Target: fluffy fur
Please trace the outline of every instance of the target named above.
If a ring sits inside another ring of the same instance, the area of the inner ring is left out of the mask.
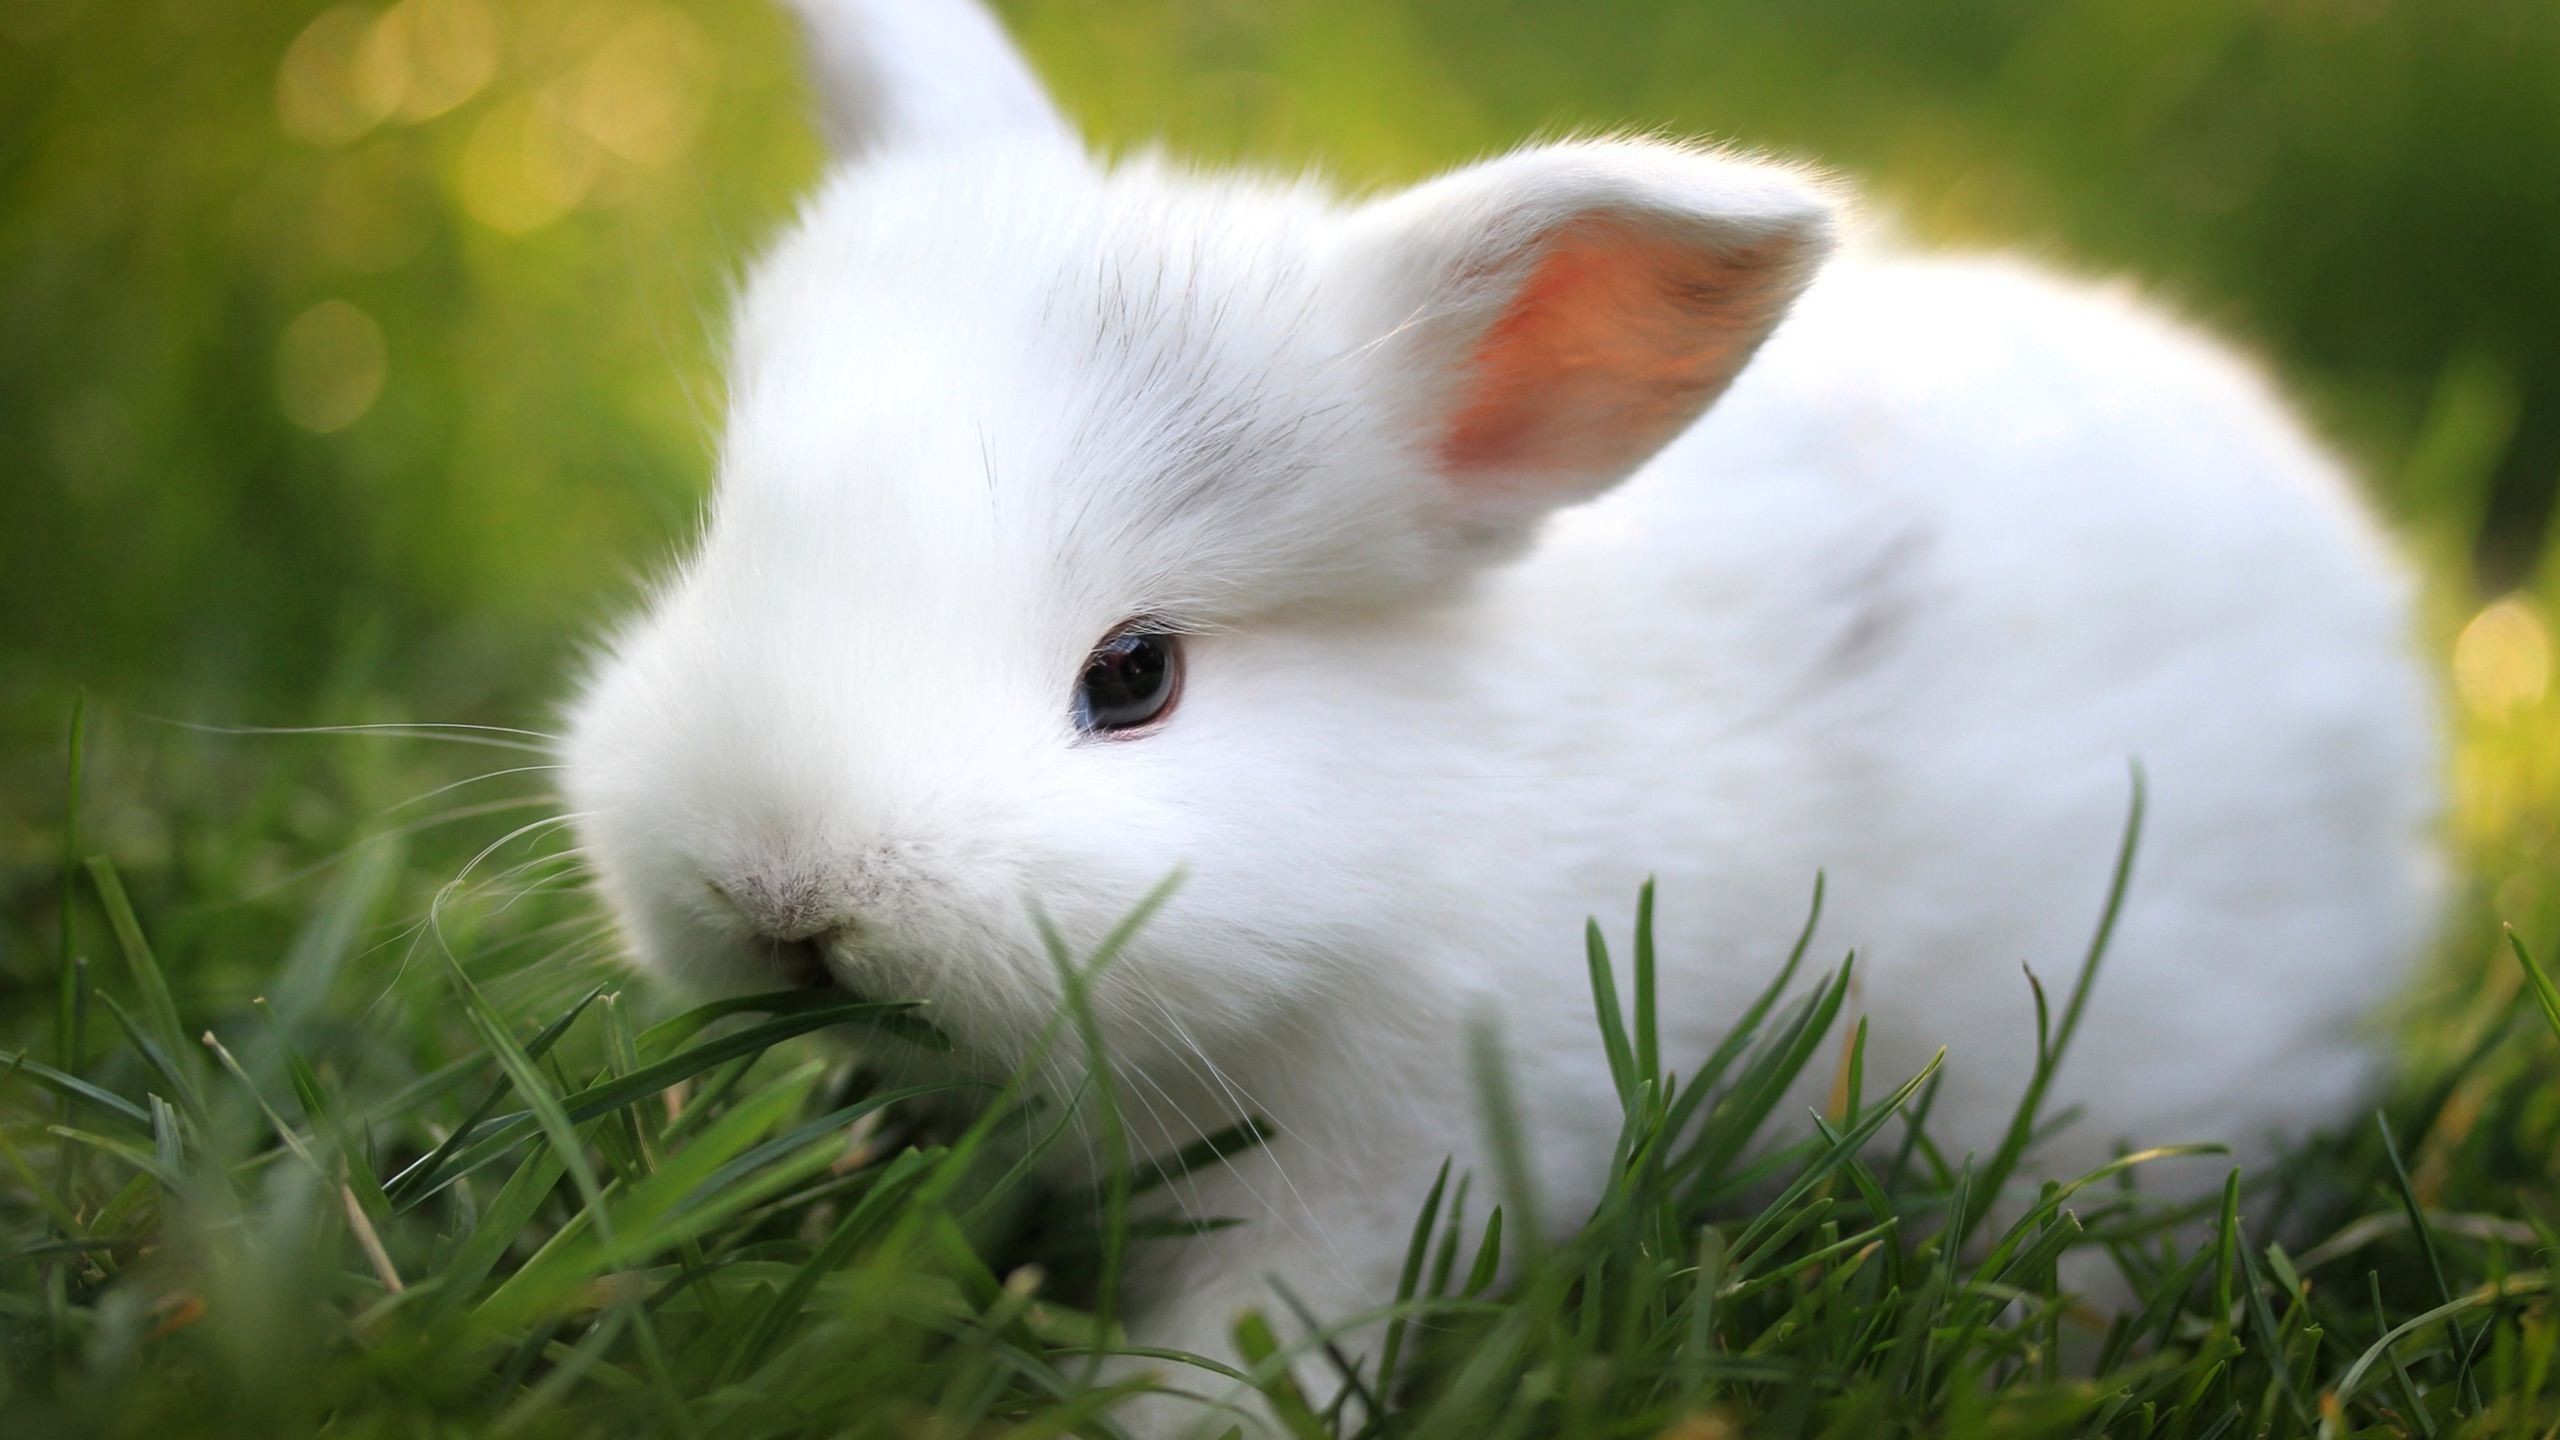
[[[1601,1181],[1615,1118],[1576,936],[1586,915],[1620,923],[1645,876],[1659,877],[1665,1055],[1699,1056],[1770,973],[1827,871],[1823,954],[1859,951],[1873,1074],[1902,1074],[1949,1047],[1933,1128],[1956,1145],[1993,1145],[2034,1052],[2027,964],[2067,976],[2099,910],[2137,756],[2150,778],[2151,820],[2109,966],[2056,1098],[2084,1114],[2040,1159],[2071,1174],[2119,1141],[2226,1140],[2245,1153],[2345,1113],[2375,1063],[2366,1017],[2398,982],[2431,917],[2438,752],[2404,576],[2340,475],[2249,365],[2134,303],[2002,261],[1832,247],[1836,193],[1796,169],[1673,145],[1613,140],[1531,148],[1363,205],[1295,184],[1088,157],[984,14],[958,0],[802,0],[844,161],[757,270],[742,302],[718,495],[700,549],[611,648],[578,702],[565,757],[573,806],[640,963],[691,988],[771,989],[775,934],[818,934],[837,980],[866,994],[912,996],[982,1064],[1009,1064],[1059,999],[1034,909],[1088,946],[1173,870],[1188,878],[1102,981],[1098,1001],[1144,1148],[1162,1152],[1256,1111],[1278,1125],[1271,1145],[1181,1188],[1184,1207],[1254,1223],[1141,1256],[1134,1339],[1225,1354],[1229,1319],[1280,1273],[1320,1311],[1351,1312],[1388,1292],[1414,1207],[1442,1157],[1484,1170],[1462,1036],[1479,1017],[1501,1028],[1551,1216],[1571,1223]],[[1078,735],[1069,696],[1094,642],[1133,616],[1190,636],[1184,698],[1162,731],[1122,742]]]

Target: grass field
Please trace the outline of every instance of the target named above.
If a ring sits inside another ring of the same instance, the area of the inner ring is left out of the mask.
[[[0,1429],[23,1436],[1051,1434],[1108,1427],[1112,1275],[1152,1235],[1125,1217],[1158,1156],[1091,1193],[1035,1179],[1056,1112],[1005,1092],[969,1127],[936,1123],[809,1031],[918,1024],[900,1010],[807,1002],[693,1013],[625,977],[551,816],[540,736],[577,639],[682,537],[707,470],[717,320],[730,274],[815,168],[781,24],[760,8],[581,0],[320,7],[5,0],[0,26],[0,449],[15,457],[0,537]],[[1291,1388],[1277,1354],[1252,1376],[1299,1435],[2553,1435],[2560,1416],[2548,1271],[2560,1224],[2560,1013],[2526,957],[2560,960],[2560,720],[2549,626],[2560,601],[2560,250],[2558,11],[2539,0],[2007,4],[1504,3],[1053,3],[1003,7],[1094,133],[1393,180],[1542,128],[1651,122],[1819,155],[1869,174],[1919,236],[2024,245],[2079,268],[2128,271],[2263,351],[2350,455],[2424,567],[2457,748],[2449,836],[2462,875],[2438,955],[2393,1017],[2396,1072],[2373,1117],[2242,1184],[2257,1201],[2168,1214],[2123,1173],[2046,1179],[2026,1154],[1946,1155],[1926,1141],[1927,1079],[1864,1072],[1828,952],[1801,956],[1813,999],[1770,1008],[1719,1058],[1654,1056],[1637,1018],[1646,960],[1613,955],[1628,1128],[1610,1198],[1561,1246],[1499,1222],[1523,1200],[1486,1174],[1416,1197],[1414,1265],[1390,1354],[1342,1387]],[[2142,1302],[2110,1323],[2051,1300],[2072,1251],[2105,1252]],[[1801,1068],[1839,1077],[1820,1118],[1769,1099]],[[2057,1043],[2068,1037],[2073,976],[2047,975]],[[1246,1349],[1300,1333],[1282,1305]]]

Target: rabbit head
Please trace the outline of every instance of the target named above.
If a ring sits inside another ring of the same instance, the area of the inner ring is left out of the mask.
[[[963,1046],[1006,1056],[1053,1015],[1060,987],[1043,927],[1081,955],[1175,871],[1188,878],[1097,981],[1096,1006],[1118,1055],[1274,1029],[1417,922],[1393,865],[1438,843],[1385,796],[1349,794],[1344,767],[1466,725],[1440,659],[1468,644],[1471,582],[1529,545],[1546,514],[1614,485],[1696,417],[1732,379],[1825,254],[1832,206],[1822,186],[1790,168],[1667,144],[1613,139],[1529,148],[1370,202],[1343,205],[1313,185],[1191,173],[1155,157],[1108,164],[1085,151],[985,13],[953,0],[803,0],[838,165],[748,282],[737,314],[719,479],[699,545],[601,654],[572,714],[566,785],[604,891],[643,963],[704,989],[767,989],[794,975],[881,997],[919,998]]]

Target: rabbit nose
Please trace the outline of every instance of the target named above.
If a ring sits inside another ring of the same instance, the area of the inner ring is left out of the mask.
[[[728,883],[712,882],[712,890],[744,919],[759,939],[773,945],[812,945],[851,927],[850,909],[822,880],[809,876],[782,878],[752,875],[735,878]]]
[[[713,889],[748,920],[755,932],[750,941],[766,953],[776,978],[785,988],[823,990],[845,988],[828,962],[829,947],[849,934],[850,925],[791,907],[741,901],[738,890],[715,883]]]

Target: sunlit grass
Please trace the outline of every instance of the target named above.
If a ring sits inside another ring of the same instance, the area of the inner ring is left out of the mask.
[[[155,946],[156,916],[70,831],[59,878],[72,899],[48,1016],[16,1015],[24,1048],[0,1062],[0,1394],[20,1433],[105,1436],[482,1433],[549,1435],[1112,1434],[1114,1406],[1147,1381],[1098,1384],[1091,1362],[1116,1342],[1109,1277],[1164,1233],[1143,1203],[1172,1157],[1133,1157],[1100,1187],[1060,1192],[1040,1182],[1039,1151],[1113,1126],[1103,1076],[1078,1090],[1079,1117],[1024,1087],[900,1087],[804,1036],[886,1026],[935,1043],[911,1007],[777,994],[671,1014],[599,962],[590,904],[536,857],[470,845],[471,881],[376,837],[255,904],[299,926],[280,949],[224,958]],[[1875,1075],[1843,1014],[1855,958],[1821,953],[1817,891],[1803,937],[1729,1041],[1710,1056],[1664,1055],[1651,1023],[1659,977],[1646,895],[1629,955],[1587,942],[1605,1054],[1626,1114],[1605,1198],[1563,1244],[1544,1244],[1516,1143],[1493,1174],[1449,1174],[1420,1196],[1402,1289],[1385,1309],[1310,1326],[1283,1295],[1238,1325],[1244,1372],[1160,1356],[1156,1382],[1206,1397],[1237,1391],[1295,1435],[1756,1434],[2159,1435],[2540,1434],[2559,1412],[2545,1274],[2560,1123],[2560,1004],[2529,943],[2465,916],[2443,977],[2406,1010],[2406,1064],[2375,1118],[2202,1205],[2163,1206],[2139,1188],[2159,1142],[2091,1176],[2044,1178],[2033,1162],[2045,1073],[2063,1065],[2085,994],[2104,985],[2104,916],[2079,975],[2047,977],[2047,1059],[1992,1154],[1947,1154],[1927,1137],[1933,1074]],[[2466,760],[2485,765],[2548,717],[2533,705],[2466,720]],[[1385,1324],[1376,1358],[1303,1382],[1327,1332]],[[375,784],[392,750],[363,735],[221,742],[319,744]],[[2133,1304],[2109,1316],[2058,1292],[2094,1267],[2120,1276]],[[1508,1134],[1498,1037],[1486,1038],[1479,1072],[1496,1134]],[[1832,1080],[1820,1114],[1780,1105],[1804,1073]],[[231,927],[170,897],[194,946]],[[451,823],[520,829],[459,806]],[[2490,882],[2548,913],[2542,889]],[[1110,957],[1059,955],[1071,978]],[[187,977],[248,973],[248,990]]]

